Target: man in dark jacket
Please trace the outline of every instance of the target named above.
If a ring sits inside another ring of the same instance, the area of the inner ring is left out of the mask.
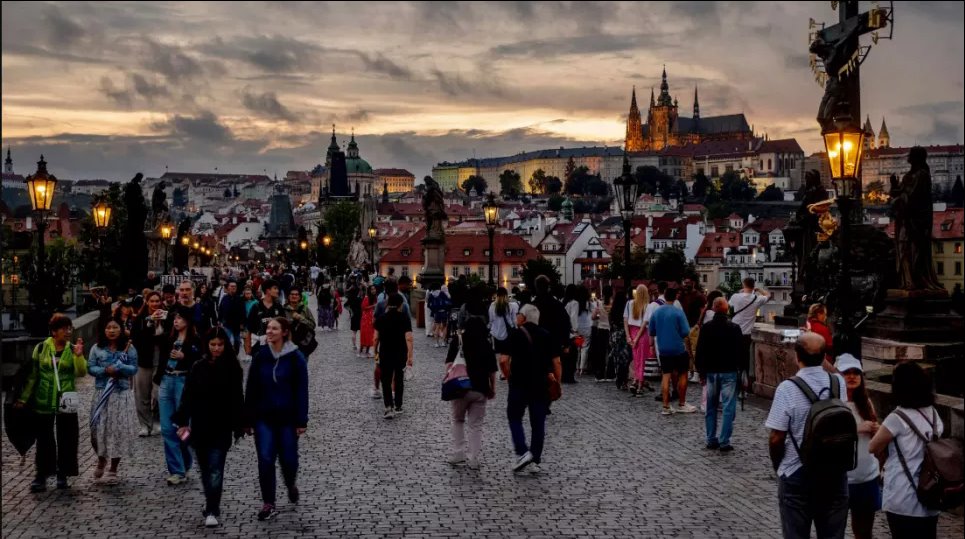
[[[556,349],[560,350],[561,356],[567,356],[570,352],[570,341],[571,327],[569,317],[562,303],[551,294],[551,284],[549,278],[543,274],[535,279],[536,296],[531,303],[539,310],[539,326],[548,332]],[[572,362],[567,362],[568,366],[566,374],[562,379],[562,383],[575,383],[575,356]]]
[[[714,319],[701,326],[695,356],[695,367],[699,374],[701,383],[706,385],[706,444],[707,449],[729,452],[733,450],[730,440],[736,409],[738,358],[742,350],[742,332],[738,325],[728,320],[727,314],[729,307],[725,298],[721,297],[715,300],[712,306]],[[719,401],[722,405],[723,409],[720,437],[717,434],[717,410]]]
[[[218,309],[218,315],[222,326],[226,331],[236,355],[239,350],[241,330],[242,325],[245,321],[245,312],[244,301],[238,293],[237,282],[231,280],[226,283],[225,288],[225,293],[220,302]]]
[[[509,355],[500,357],[500,369],[510,385],[507,400],[507,415],[517,459],[513,467],[515,473],[529,466],[530,473],[538,473],[545,436],[545,421],[549,400],[548,386],[551,380],[559,380],[561,373],[559,349],[553,337],[538,325],[542,314],[533,304],[521,307],[516,320],[517,328],[511,330],[509,337]],[[532,434],[531,445],[527,447],[522,422],[523,415],[528,408]]]

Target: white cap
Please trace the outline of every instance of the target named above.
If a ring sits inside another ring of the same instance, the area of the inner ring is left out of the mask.
[[[843,373],[849,370],[855,369],[862,373],[863,371],[862,366],[860,361],[852,355],[848,353],[844,353],[838,357],[834,367],[840,372]]]

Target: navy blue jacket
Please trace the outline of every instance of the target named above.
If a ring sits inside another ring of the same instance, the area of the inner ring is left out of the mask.
[[[302,428],[307,427],[308,413],[308,375],[306,358],[289,340],[284,346],[280,355],[276,358],[270,346],[261,346],[250,364],[245,395],[246,425],[250,427],[258,422]]]

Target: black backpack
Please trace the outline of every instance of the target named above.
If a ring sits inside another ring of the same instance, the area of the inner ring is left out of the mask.
[[[828,475],[847,472],[856,468],[858,439],[856,422],[850,408],[840,400],[840,382],[834,375],[828,374],[830,382],[830,398],[820,399],[803,379],[796,376],[789,379],[806,395],[811,403],[807,416],[802,443],[798,445],[791,431],[791,439],[802,463],[811,474]]]

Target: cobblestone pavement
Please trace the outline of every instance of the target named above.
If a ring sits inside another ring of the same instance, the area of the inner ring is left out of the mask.
[[[738,411],[734,435],[735,453],[724,455],[703,450],[703,417],[698,414],[661,417],[651,395],[636,400],[608,385],[585,381],[565,388],[564,398],[552,406],[542,475],[516,477],[509,469],[514,458],[505,416],[505,382],[488,409],[481,471],[447,466],[449,407],[438,398],[444,350],[432,348],[422,332],[416,331],[417,378],[406,385],[404,416],[386,422],[382,417],[381,401],[369,398],[371,362],[352,353],[350,332],[343,330],[319,333],[320,347],[310,359],[311,401],[309,429],[300,446],[300,505],[289,505],[280,486],[279,516],[272,522],[258,522],[254,516],[260,505],[253,440],[245,439],[228,454],[221,527],[209,531],[201,526],[202,491],[195,471],[186,485],[168,487],[160,437],[137,438],[137,456],[120,464],[121,483],[113,487],[93,484],[94,459],[85,430],[81,434],[81,474],[65,492],[51,489],[41,494],[28,493],[33,473],[33,449],[24,464],[4,437],[2,451],[2,534],[3,538],[40,537],[105,538],[114,537],[471,537],[779,537],[775,482],[767,459],[764,419],[768,402],[749,400],[745,411]],[[942,516],[940,536],[962,538],[962,517]],[[883,516],[878,515],[878,536],[888,536]],[[79,391],[89,393],[92,386],[89,377]],[[86,425],[88,410],[81,410],[81,425]]]

